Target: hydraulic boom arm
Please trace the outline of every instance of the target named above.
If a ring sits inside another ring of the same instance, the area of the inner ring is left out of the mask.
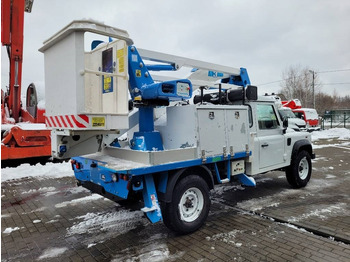
[[[23,46],[24,12],[31,12],[32,5],[34,0],[3,0],[1,4],[2,12],[1,30],[2,34],[2,45],[6,46],[10,61],[9,84],[9,88],[8,107],[10,112],[10,116],[14,118],[17,123],[19,119],[21,90],[21,84],[23,53]]]

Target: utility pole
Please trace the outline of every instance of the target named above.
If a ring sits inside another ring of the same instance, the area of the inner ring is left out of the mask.
[[[314,86],[315,82],[314,84],[315,76],[315,71],[311,70],[309,70],[310,74],[311,72],[313,77],[312,80],[312,84],[313,98],[313,108],[315,108],[315,84]]]

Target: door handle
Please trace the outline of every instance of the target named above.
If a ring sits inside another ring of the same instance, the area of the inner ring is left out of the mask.
[[[265,143],[260,146],[264,148],[268,146],[268,144],[266,143]]]

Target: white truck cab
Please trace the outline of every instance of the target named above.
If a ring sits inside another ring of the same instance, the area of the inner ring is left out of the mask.
[[[254,144],[253,145],[252,155],[246,165],[247,167],[247,174],[253,175],[277,169],[285,169],[292,164],[292,160],[295,156],[296,152],[302,149],[307,151],[310,159],[312,158],[311,135],[306,132],[286,132],[289,125],[289,119],[283,119],[281,118],[275,103],[269,98],[262,96],[255,101],[250,101],[246,102],[252,112],[252,121],[250,124],[250,137],[253,139],[249,142]],[[307,183],[308,179],[301,184],[294,183],[294,186],[301,186]]]

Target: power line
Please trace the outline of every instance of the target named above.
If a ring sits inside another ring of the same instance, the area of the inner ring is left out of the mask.
[[[287,80],[287,79],[283,80],[279,80],[271,82],[260,84],[257,86],[268,85],[269,84],[281,82]]]
[[[337,69],[339,70],[334,70],[324,71],[314,72],[317,73],[324,73],[339,72],[346,71],[350,71],[350,69]]]
[[[350,71],[350,69],[337,69],[335,70],[319,71],[315,72],[316,74],[325,73],[339,72],[346,71]],[[266,85],[270,84],[277,83],[288,80],[294,77],[290,77],[290,78],[278,80],[273,81],[257,85],[259,86]],[[348,83],[330,83],[326,84],[322,84],[324,85],[343,84],[350,84]]]
[[[350,84],[350,82],[344,82],[342,83],[326,83],[322,85],[337,85]]]

